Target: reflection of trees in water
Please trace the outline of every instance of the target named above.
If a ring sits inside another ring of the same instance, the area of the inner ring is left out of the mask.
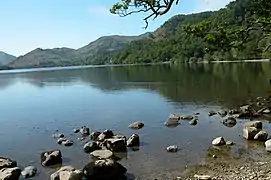
[[[230,104],[232,101],[246,98],[248,96],[254,96],[264,94],[269,88],[267,81],[268,77],[271,77],[271,64],[267,63],[225,63],[223,64],[194,64],[172,65],[138,66],[110,67],[89,68],[49,71],[42,71],[36,72],[0,75],[0,88],[8,85],[17,79],[26,81],[41,88],[45,86],[72,84],[79,81],[93,86],[105,91],[123,90],[130,88],[136,88],[151,89],[174,101],[203,101],[207,102],[222,101]]]

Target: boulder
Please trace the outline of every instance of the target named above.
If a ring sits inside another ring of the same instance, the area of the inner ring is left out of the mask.
[[[44,166],[50,166],[60,164],[62,163],[62,155],[60,150],[54,150],[52,151],[47,151],[42,153],[41,156],[41,164]]]
[[[98,143],[96,142],[89,142],[85,144],[83,148],[86,153],[90,153],[96,150],[99,150],[100,148]]]
[[[263,142],[267,140],[268,138],[268,133],[266,131],[262,130],[260,131],[254,136],[254,140],[263,141]]]
[[[166,148],[167,152],[177,152],[178,150],[178,146],[174,145],[170,145],[172,146],[169,146]]]
[[[268,109],[263,110],[263,114],[270,114],[271,113],[270,109],[266,108]]]
[[[224,125],[228,127],[232,127],[236,125],[237,122],[235,118],[231,116],[230,116],[226,118],[225,118],[221,121]]]
[[[115,137],[115,138],[106,139],[106,147],[110,150],[114,152],[125,152],[127,151],[126,144],[126,138],[119,138]]]
[[[57,142],[59,144],[66,146],[72,146],[74,142],[65,138],[59,138]]]
[[[25,178],[30,178],[35,176],[37,172],[37,168],[33,166],[27,166],[29,167],[25,167],[24,169],[21,173],[21,175]]]
[[[99,160],[92,162],[85,166],[83,171],[85,176],[86,176],[86,179],[101,180],[115,180],[126,179],[125,176],[126,171],[127,173],[127,169],[120,164],[112,160],[108,159],[103,159],[105,160]]]
[[[248,127],[255,127],[256,129],[260,129],[261,131],[262,127],[262,122],[260,121],[252,121],[245,123],[243,126],[243,128]]]
[[[14,168],[4,168],[0,170],[0,179],[3,180],[18,180],[20,176],[21,172],[20,168],[16,167],[12,167]]]
[[[211,116],[218,114],[214,111],[212,110],[210,111],[209,111],[208,115]]]
[[[87,127],[86,126],[82,126],[79,132],[84,136],[86,136],[90,135],[90,129]]]
[[[80,129],[74,129],[73,132],[75,133],[79,133],[80,131]]]
[[[255,136],[260,130],[255,127],[243,127],[243,137],[248,140],[253,140]]]
[[[129,128],[137,130],[143,128],[144,126],[145,125],[141,122],[135,122],[133,123],[128,126]]]
[[[90,153],[93,157],[94,157],[98,159],[108,159],[113,157],[113,155],[112,151],[108,150],[96,150]]]
[[[100,132],[94,131],[96,132],[92,132],[90,135],[91,140],[96,141],[101,133],[102,132]]]
[[[167,120],[164,124],[165,126],[172,127],[176,127],[180,124],[179,120],[180,122],[181,117],[175,114],[171,114]]]
[[[54,138],[59,139],[60,138],[64,138],[64,134],[55,134],[51,136]]]
[[[221,117],[225,117],[227,115],[227,111],[225,110],[220,110],[218,113]]]
[[[235,109],[231,109],[233,110],[230,110],[228,114],[232,115],[241,113],[238,111],[240,110]]]
[[[81,180],[83,176],[83,172],[81,170],[77,170],[74,168],[70,166],[66,166],[61,168],[60,169],[51,175],[50,179],[53,180]]]
[[[217,138],[212,141],[212,145],[217,146],[227,145],[226,144],[226,142],[224,138],[223,137],[219,137]]]
[[[242,106],[239,108],[241,112],[246,113],[244,112],[249,112],[251,107],[251,105],[245,105],[243,106]]]
[[[271,152],[271,140],[267,140],[265,143],[266,150],[267,152]]]
[[[266,108],[262,108],[258,110],[257,113],[258,113],[262,114],[263,112]]]
[[[17,166],[17,162],[12,160],[8,158],[0,157],[0,170],[4,168],[12,168]]]
[[[182,118],[181,117],[175,114],[170,114],[169,118],[167,119],[169,120],[178,121]]]
[[[189,124],[193,126],[197,125],[197,119],[191,119],[193,120],[189,121]]]
[[[260,102],[255,103],[257,104],[257,106],[261,107],[262,105],[263,107],[264,103]]]
[[[68,139],[64,138],[59,138],[57,141],[58,144],[63,144],[61,143],[67,140]]]
[[[132,136],[128,138],[127,143],[127,147],[136,147],[140,146],[140,139],[138,135],[137,134],[133,134]]]
[[[112,138],[114,136],[113,131],[109,130],[106,130],[100,134],[97,139],[99,141],[104,141],[106,139]]]

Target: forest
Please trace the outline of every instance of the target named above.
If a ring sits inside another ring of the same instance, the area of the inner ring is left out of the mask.
[[[169,61],[176,63],[190,62],[234,60],[261,59],[271,58],[271,1],[267,0],[238,0],[229,3],[226,7],[214,12],[205,12],[187,15],[176,15],[170,19],[147,38],[131,42],[122,49],[118,51],[105,54],[101,56],[97,56],[97,60],[101,62],[100,60],[110,62],[115,64],[152,63]]]

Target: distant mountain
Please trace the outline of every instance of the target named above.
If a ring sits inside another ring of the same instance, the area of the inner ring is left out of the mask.
[[[9,64],[10,67],[15,68],[26,68],[45,67],[62,66],[66,66],[73,65],[73,61],[75,61],[78,59],[78,55],[76,50],[68,48],[64,48],[46,49],[37,48],[23,56],[18,57],[17,59]]]
[[[17,58],[15,56],[8,54],[4,52],[0,51],[0,66],[4,66],[15,60]]]
[[[139,36],[118,36],[118,35],[102,37],[94,41],[83,47],[76,50],[75,49],[65,48],[43,49],[39,48],[32,51],[23,56],[18,57],[15,61],[10,63],[9,66],[12,68],[30,68],[43,67],[66,66],[76,65],[99,64],[104,64],[107,59],[103,59],[104,55],[114,51],[119,50],[124,47],[127,43],[147,37],[148,37],[149,33],[144,34]]]
[[[123,46],[132,41],[138,40],[149,36],[150,33],[146,33],[138,36],[121,36],[117,35],[109,36],[105,36],[98,39],[79,49],[78,50],[79,53],[86,57],[86,56],[98,54],[98,53],[111,52],[117,50],[119,50],[124,47]]]

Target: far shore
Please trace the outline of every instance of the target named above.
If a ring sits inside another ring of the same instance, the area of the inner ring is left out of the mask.
[[[96,65],[91,65],[73,66],[65,66],[47,67],[36,67],[22,68],[12,69],[0,70],[0,74],[11,73],[31,72],[36,71],[51,71],[56,70],[75,69],[85,68],[98,67],[113,67],[132,66],[153,65],[166,64],[170,64],[173,62],[169,61],[164,61],[166,62],[147,63],[129,64],[114,64]],[[241,63],[260,62],[271,62],[271,59],[253,59],[251,60],[242,60],[224,61],[213,61],[209,62],[209,61],[195,62],[191,62],[188,64],[198,64],[222,63]],[[184,64],[182,63],[175,63],[178,64]]]

